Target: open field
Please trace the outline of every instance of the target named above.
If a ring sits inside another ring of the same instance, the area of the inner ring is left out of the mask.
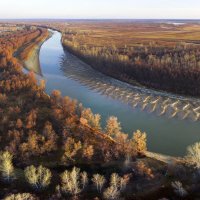
[[[179,42],[198,42],[200,39],[200,25],[196,24],[179,25],[167,24],[160,24],[154,23],[150,24],[140,23],[120,23],[114,22],[116,23],[106,22],[103,23],[93,22],[84,23],[80,22],[74,22],[67,25],[65,29],[66,31],[70,31],[73,33],[80,34],[80,38],[77,38],[80,43],[78,44],[83,45],[100,46],[104,47],[114,45],[119,48],[128,47],[132,47],[141,46],[142,43],[148,46],[155,44],[160,45],[157,47],[173,47]]]

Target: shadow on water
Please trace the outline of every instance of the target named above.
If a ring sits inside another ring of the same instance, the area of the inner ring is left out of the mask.
[[[102,95],[104,95],[123,102],[129,105],[133,108],[138,108],[143,111],[151,113],[153,112],[160,116],[164,115],[169,118],[173,118],[176,117],[182,120],[185,119],[189,119],[193,121],[200,121],[200,100],[196,99],[186,98],[179,96],[171,95],[167,93],[158,92],[153,90],[149,90],[145,88],[134,87],[130,85],[114,79],[96,71],[92,68],[67,52],[65,54],[60,61],[61,69],[68,78],[78,81],[81,84],[87,86],[90,90],[94,90]]]
[[[200,140],[200,101],[196,99],[182,97],[143,88],[135,87],[112,78],[104,75],[90,67],[79,59],[68,52],[63,50],[61,43],[61,33],[55,32],[52,38],[45,42],[42,47],[40,53],[40,63],[42,67],[43,75],[46,80],[46,89],[48,93],[55,89],[59,89],[63,94],[79,100],[85,107],[89,107],[96,113],[100,113],[102,117],[102,125],[105,125],[105,122],[108,116],[113,115],[117,116],[123,125],[123,130],[130,134],[135,130],[140,129],[147,132],[148,140],[148,147],[150,151],[173,155],[184,155],[187,146],[199,140]]]

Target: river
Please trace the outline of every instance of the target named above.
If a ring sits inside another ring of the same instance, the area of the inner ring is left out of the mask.
[[[176,96],[142,88],[134,87],[104,75],[94,70],[89,66],[68,52],[63,50],[61,42],[61,34],[58,32],[54,32],[53,36],[42,45],[39,56],[43,79],[46,79],[46,92],[50,94],[52,90],[56,89],[61,91],[63,96],[69,96],[76,99],[86,107],[91,108],[93,112],[101,114],[102,118],[102,126],[104,126],[107,118],[112,115],[117,116],[122,125],[123,131],[131,135],[135,131],[138,129],[147,133],[147,138],[148,150],[155,152],[176,156],[181,156],[185,155],[187,146],[192,144],[200,140],[200,127],[199,114],[200,104],[198,99],[193,99]]]

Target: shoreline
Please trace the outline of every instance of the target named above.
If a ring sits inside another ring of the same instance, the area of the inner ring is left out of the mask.
[[[22,62],[24,63],[23,64],[24,68],[30,71],[32,71],[37,74],[41,76],[43,76],[42,74],[42,70],[40,64],[39,56],[41,47],[45,41],[46,41],[50,38],[52,37],[53,33],[49,31],[48,32],[48,36],[46,37],[37,44],[35,44],[33,49],[31,50],[30,54],[26,60]]]
[[[24,59],[20,59],[18,51],[16,52],[16,56],[22,65],[24,69],[29,70],[27,71],[32,71],[37,74],[41,76],[43,76],[42,74],[42,70],[40,64],[39,55],[41,47],[45,41],[52,37],[53,33],[48,30],[48,35],[43,38],[42,39],[39,43],[36,42],[31,50],[28,54],[27,58],[23,60]]]
[[[37,44],[36,43],[34,47],[31,51],[30,54],[26,60],[22,62],[24,63],[23,64],[24,68],[30,71],[32,71],[37,74],[41,76],[43,76],[42,74],[42,70],[40,64],[39,56],[41,47],[45,41],[47,41],[52,35],[49,31],[48,35],[49,36],[45,38]]]

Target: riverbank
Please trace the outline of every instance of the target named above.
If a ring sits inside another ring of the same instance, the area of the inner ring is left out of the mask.
[[[53,34],[52,32],[49,32],[48,36],[43,38],[39,43],[35,44],[28,57],[29,58],[23,61],[24,66],[27,70],[32,71],[35,73],[40,75],[41,77],[42,75],[42,70],[40,64],[39,55],[42,44],[50,38]]]
[[[42,44],[46,41],[51,37],[53,33],[49,31],[45,32],[42,32],[40,36],[31,41],[27,44],[23,46],[16,52],[15,53],[15,57],[17,57],[23,66],[25,68],[30,71],[34,71],[33,72],[42,76],[42,72],[39,59],[39,54]]]

